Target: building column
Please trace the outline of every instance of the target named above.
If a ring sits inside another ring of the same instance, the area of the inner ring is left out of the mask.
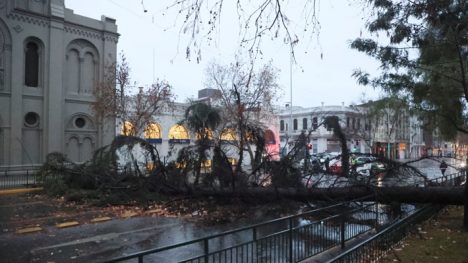
[[[64,152],[64,110],[64,106],[63,75],[63,66],[65,54],[64,49],[63,29],[64,31],[63,14],[57,8],[60,8],[60,3],[55,6],[56,10],[55,13],[51,12],[51,13],[57,15],[51,20],[50,29],[49,50],[48,73],[48,85],[45,91],[45,115],[47,119],[44,135],[44,157],[51,152]],[[61,6],[63,7],[63,2]]]
[[[9,165],[18,165],[22,164],[22,154],[23,152],[21,143],[22,139],[22,132],[24,120],[23,103],[24,77],[24,45],[12,45],[12,53],[11,68],[11,81],[10,90],[11,94],[10,107],[10,127],[9,138],[5,138],[5,140],[9,140],[10,145],[9,160]],[[18,35],[13,35],[12,43],[22,43],[18,37]]]

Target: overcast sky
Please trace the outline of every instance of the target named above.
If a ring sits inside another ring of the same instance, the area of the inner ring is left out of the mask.
[[[159,1],[144,1],[144,9],[140,0],[65,0],[66,7],[74,10],[75,13],[97,19],[104,15],[116,18],[120,37],[118,44],[118,51],[124,50],[131,67],[131,77],[138,87],[151,84],[154,78],[167,80],[174,88],[178,101],[183,101],[187,98],[197,96],[197,91],[204,87],[205,71],[207,63],[214,61],[226,64],[233,62],[239,51],[238,23],[236,19],[234,8],[225,7],[220,30],[215,36],[215,41],[202,47],[202,59],[200,63],[186,58],[185,53],[187,38],[179,34],[181,24],[176,21],[175,10],[166,11],[165,7],[173,0]],[[373,73],[378,65],[372,59],[349,48],[349,42],[364,32],[365,15],[356,0],[329,0],[319,2],[318,18],[321,26],[319,37],[306,35],[300,39],[296,52],[297,63],[292,67],[292,89],[293,105],[308,107],[320,105],[322,101],[327,105],[339,105],[343,102],[347,105],[360,102],[364,93],[366,99],[375,98],[379,92],[367,87],[359,86],[351,75],[354,68],[361,68]],[[273,41],[265,37],[262,41],[263,60],[256,63],[272,61],[272,64],[280,70],[279,83],[283,91],[278,104],[286,104],[290,99],[290,47],[277,39]],[[297,22],[290,16],[292,28],[299,31],[304,21],[298,15]],[[303,1],[293,0],[285,3],[301,9]]]

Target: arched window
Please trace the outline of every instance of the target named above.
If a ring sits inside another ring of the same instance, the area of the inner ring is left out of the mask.
[[[31,87],[38,87],[39,79],[39,46],[34,42],[29,42],[26,44],[25,61],[25,85]]]
[[[280,120],[280,131],[284,131],[285,127],[285,124],[284,120]]]
[[[68,95],[88,95],[93,94],[96,83],[99,79],[99,54],[96,47],[91,42],[81,39],[75,39],[69,43],[66,49],[65,62],[66,71],[65,82]]]
[[[264,136],[265,140],[265,144],[270,145],[275,145],[276,143],[275,136],[273,132],[274,131],[268,130],[266,130]]]
[[[318,127],[318,121],[317,117],[313,117],[312,122],[313,129],[316,130]]]
[[[293,130],[297,130],[298,128],[298,123],[297,119],[294,119],[293,122]]]
[[[209,140],[212,140],[213,138],[213,133],[210,129],[206,128],[205,129],[203,132],[204,137]],[[197,133],[196,135],[196,139],[199,140],[200,140],[202,136],[201,135],[203,134]]]
[[[170,130],[169,131],[169,142],[172,143],[188,143],[190,142],[188,130],[183,126],[178,124],[173,126],[172,126]]]
[[[145,139],[157,139],[162,138],[161,134],[161,130],[158,124],[156,123],[149,123],[145,129],[144,134]]]
[[[302,129],[307,130],[308,126],[308,122],[307,118],[303,118],[303,125]]]
[[[137,134],[135,134],[136,132],[134,127],[133,124],[127,121],[125,121],[122,127],[121,134],[121,135],[130,136],[134,136]]]
[[[237,135],[234,129],[230,128],[225,128],[221,133],[220,139],[224,141],[233,141],[237,140]]]

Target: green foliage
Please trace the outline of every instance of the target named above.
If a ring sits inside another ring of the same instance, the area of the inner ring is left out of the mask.
[[[69,189],[61,177],[52,177],[48,178],[45,178],[43,182],[43,187],[45,190],[46,194],[56,197],[59,196],[63,196],[68,190]]]
[[[351,43],[351,47],[376,59],[380,62],[381,75],[373,78],[367,73],[361,70],[355,70],[354,75],[360,84],[381,88],[390,94],[409,95],[411,105],[418,110],[448,138],[453,137],[456,130],[467,133],[466,121],[468,117],[467,113],[468,91],[468,54],[467,50],[468,40],[468,5],[467,1],[442,0],[438,1],[426,0],[421,1],[369,0],[368,2],[375,12],[368,22],[367,29],[376,38],[358,38]],[[379,36],[382,32],[388,37],[389,43],[381,44]]]
[[[234,173],[230,164],[225,154],[218,145],[213,150],[214,153],[213,156],[212,173],[214,177],[218,179],[220,186],[225,187],[229,186],[229,185],[234,179]]]
[[[221,121],[221,117],[218,111],[214,108],[209,105],[204,103],[199,102],[191,105],[186,109],[184,117],[184,122],[188,124],[189,129],[196,132],[200,134],[200,137],[205,134],[207,128],[213,130],[219,125]]]
[[[278,161],[273,161],[269,162],[266,166],[266,171],[271,174],[271,180],[272,184],[275,188],[282,187],[291,187],[300,188],[303,186],[301,181],[302,177],[299,169],[295,168],[293,165],[294,161],[290,158],[286,157]]]

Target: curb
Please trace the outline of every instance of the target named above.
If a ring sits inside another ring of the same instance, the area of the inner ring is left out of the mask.
[[[98,217],[100,218],[95,218],[90,221],[91,223],[95,223],[107,221],[111,220],[113,218],[107,217]]]
[[[0,196],[3,195],[12,195],[16,194],[27,193],[39,191],[42,191],[43,189],[42,187],[38,187],[36,188],[24,188],[8,189],[0,190]]]
[[[43,230],[44,229],[39,226],[35,226],[37,227],[20,228],[15,231],[16,234],[26,234],[38,232]],[[81,225],[78,221],[66,221],[68,222],[59,223],[55,225],[55,227],[60,229],[72,227]],[[98,223],[112,220],[112,218],[110,217],[104,216],[106,217],[100,217],[91,219],[88,223]]]
[[[40,227],[31,227],[27,228],[18,229],[14,232],[17,234],[24,234],[38,232],[42,230],[42,228]]]
[[[65,222],[57,224],[56,225],[57,228],[66,228],[76,226],[80,224],[79,222],[75,221],[67,221],[69,222]]]

